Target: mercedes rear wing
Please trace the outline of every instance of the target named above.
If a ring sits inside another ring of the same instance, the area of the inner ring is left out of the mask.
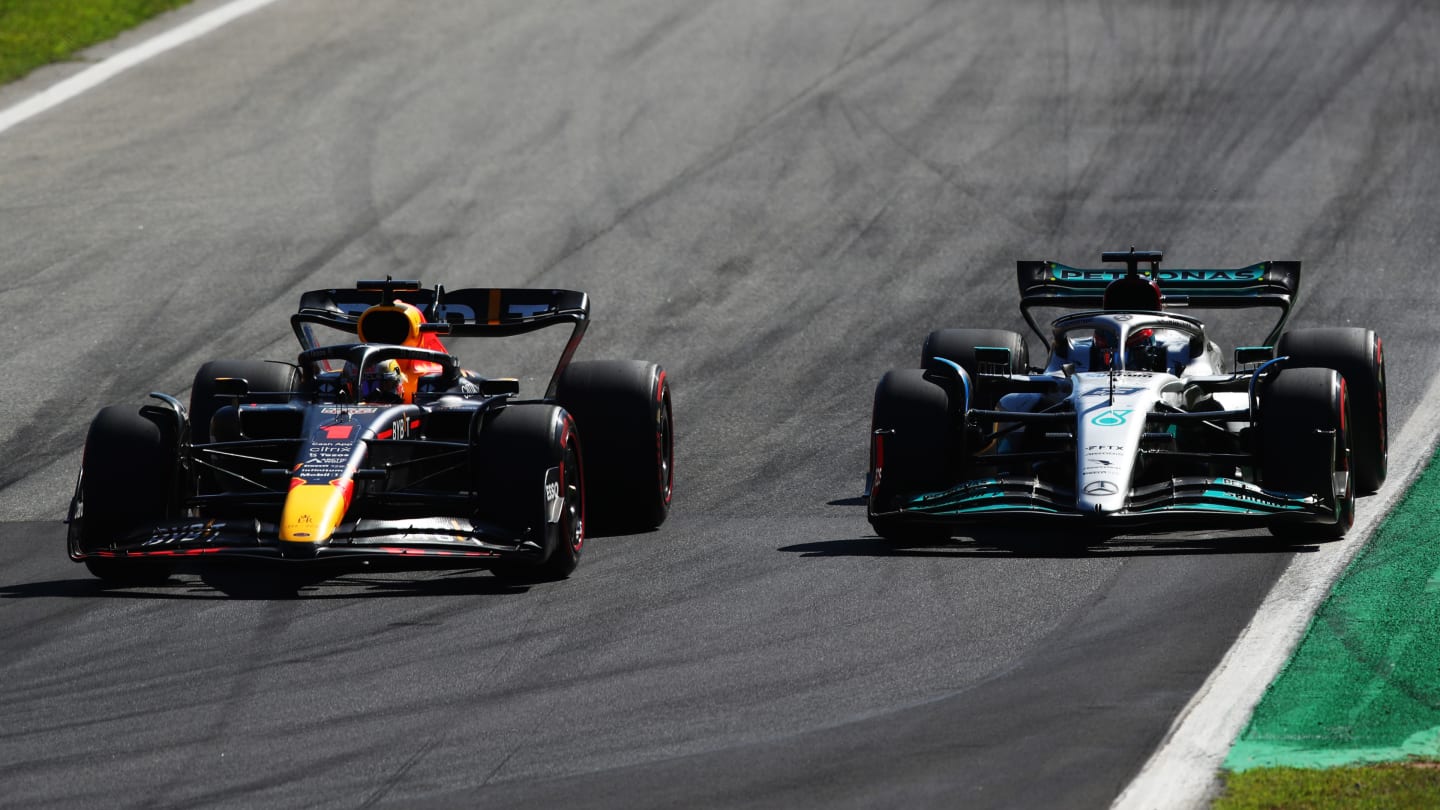
[[[1140,274],[1157,281],[1166,307],[1210,308],[1217,309],[1234,308],[1273,307],[1280,309],[1280,317],[1266,339],[1267,345],[1273,345],[1281,334],[1298,293],[1301,261],[1266,261],[1234,269],[1176,269],[1159,267],[1159,252],[1135,252],[1131,254],[1105,253],[1102,260],[1135,263],[1135,259],[1151,264],[1148,270],[1139,270]],[[1027,322],[1043,340],[1046,336],[1029,310],[1038,307],[1056,307],[1073,309],[1102,308],[1106,286],[1136,271],[1129,268],[1077,268],[1046,260],[1018,260],[1017,279],[1021,298],[1020,309]]]

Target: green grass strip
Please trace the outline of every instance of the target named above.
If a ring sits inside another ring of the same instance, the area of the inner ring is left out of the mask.
[[[190,0],[0,0],[0,83],[9,82],[45,64],[65,60],[76,51],[111,38],[117,34],[163,12],[185,5]]]
[[[1440,770],[1433,763],[1422,765],[1392,764],[1344,767],[1321,771],[1293,768],[1264,768],[1228,775],[1226,792],[1212,805],[1212,810],[1404,810],[1434,810],[1440,791]]]

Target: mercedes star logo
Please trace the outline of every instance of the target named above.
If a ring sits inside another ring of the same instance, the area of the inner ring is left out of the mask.
[[[1102,480],[1091,482],[1084,487],[1084,493],[1092,495],[1107,496],[1117,494],[1118,490],[1117,485],[1109,481]]]

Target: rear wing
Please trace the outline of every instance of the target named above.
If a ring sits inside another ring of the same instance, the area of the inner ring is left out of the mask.
[[[1280,310],[1279,319],[1265,340],[1272,346],[1282,332],[1298,293],[1301,261],[1267,261],[1233,269],[1187,269],[1159,268],[1157,259],[1149,270],[1140,272],[1157,281],[1166,307],[1226,308],[1274,307]],[[1056,307],[1078,309],[1102,307],[1105,289],[1111,282],[1125,277],[1131,271],[1125,268],[1077,268],[1046,260],[1019,260],[1017,264],[1017,279],[1021,298],[1020,309],[1028,324],[1044,339],[1045,335],[1029,310],[1038,307]],[[1124,261],[1106,254],[1106,260]]]
[[[533,331],[562,323],[583,324],[588,322],[590,306],[586,293],[572,290],[505,288],[447,290],[438,285],[432,289],[422,289],[418,281],[387,281],[360,281],[354,289],[332,289],[307,292],[302,295],[297,316],[345,331],[356,332],[359,316],[370,306],[399,300],[417,306],[431,325],[446,324],[449,328],[428,330],[457,336],[502,337]]]
[[[472,288],[446,290],[440,285],[424,290],[418,280],[387,280],[381,281],[358,281],[354,289],[329,289],[302,293],[299,309],[291,318],[292,327],[305,351],[318,347],[308,325],[317,324],[358,335],[359,316],[370,306],[400,301],[416,306],[426,319],[421,331],[458,337],[506,337],[535,331],[560,324],[572,324],[572,330],[551,381],[547,396],[553,396],[558,377],[568,365],[588,325],[590,309],[588,294],[579,291],[556,289],[505,288]]]

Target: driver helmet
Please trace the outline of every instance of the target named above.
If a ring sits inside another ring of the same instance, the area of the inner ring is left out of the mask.
[[[1157,341],[1156,330],[1152,328],[1143,328],[1130,333],[1126,340],[1126,360],[1125,365],[1127,370],[1156,371],[1163,370],[1166,356],[1166,348]]]
[[[397,360],[386,360],[372,366],[364,372],[361,379],[359,400],[363,402],[396,403],[402,402],[406,400],[405,380]]]
[[[1132,331],[1127,335],[1125,343],[1125,369],[1130,370],[1158,371],[1163,370],[1166,348],[1159,342],[1155,329],[1147,327]],[[1094,336],[1094,346],[1099,356],[1091,362],[1101,368],[1110,368],[1116,360],[1113,349],[1114,335],[1106,330],[1097,330]]]

